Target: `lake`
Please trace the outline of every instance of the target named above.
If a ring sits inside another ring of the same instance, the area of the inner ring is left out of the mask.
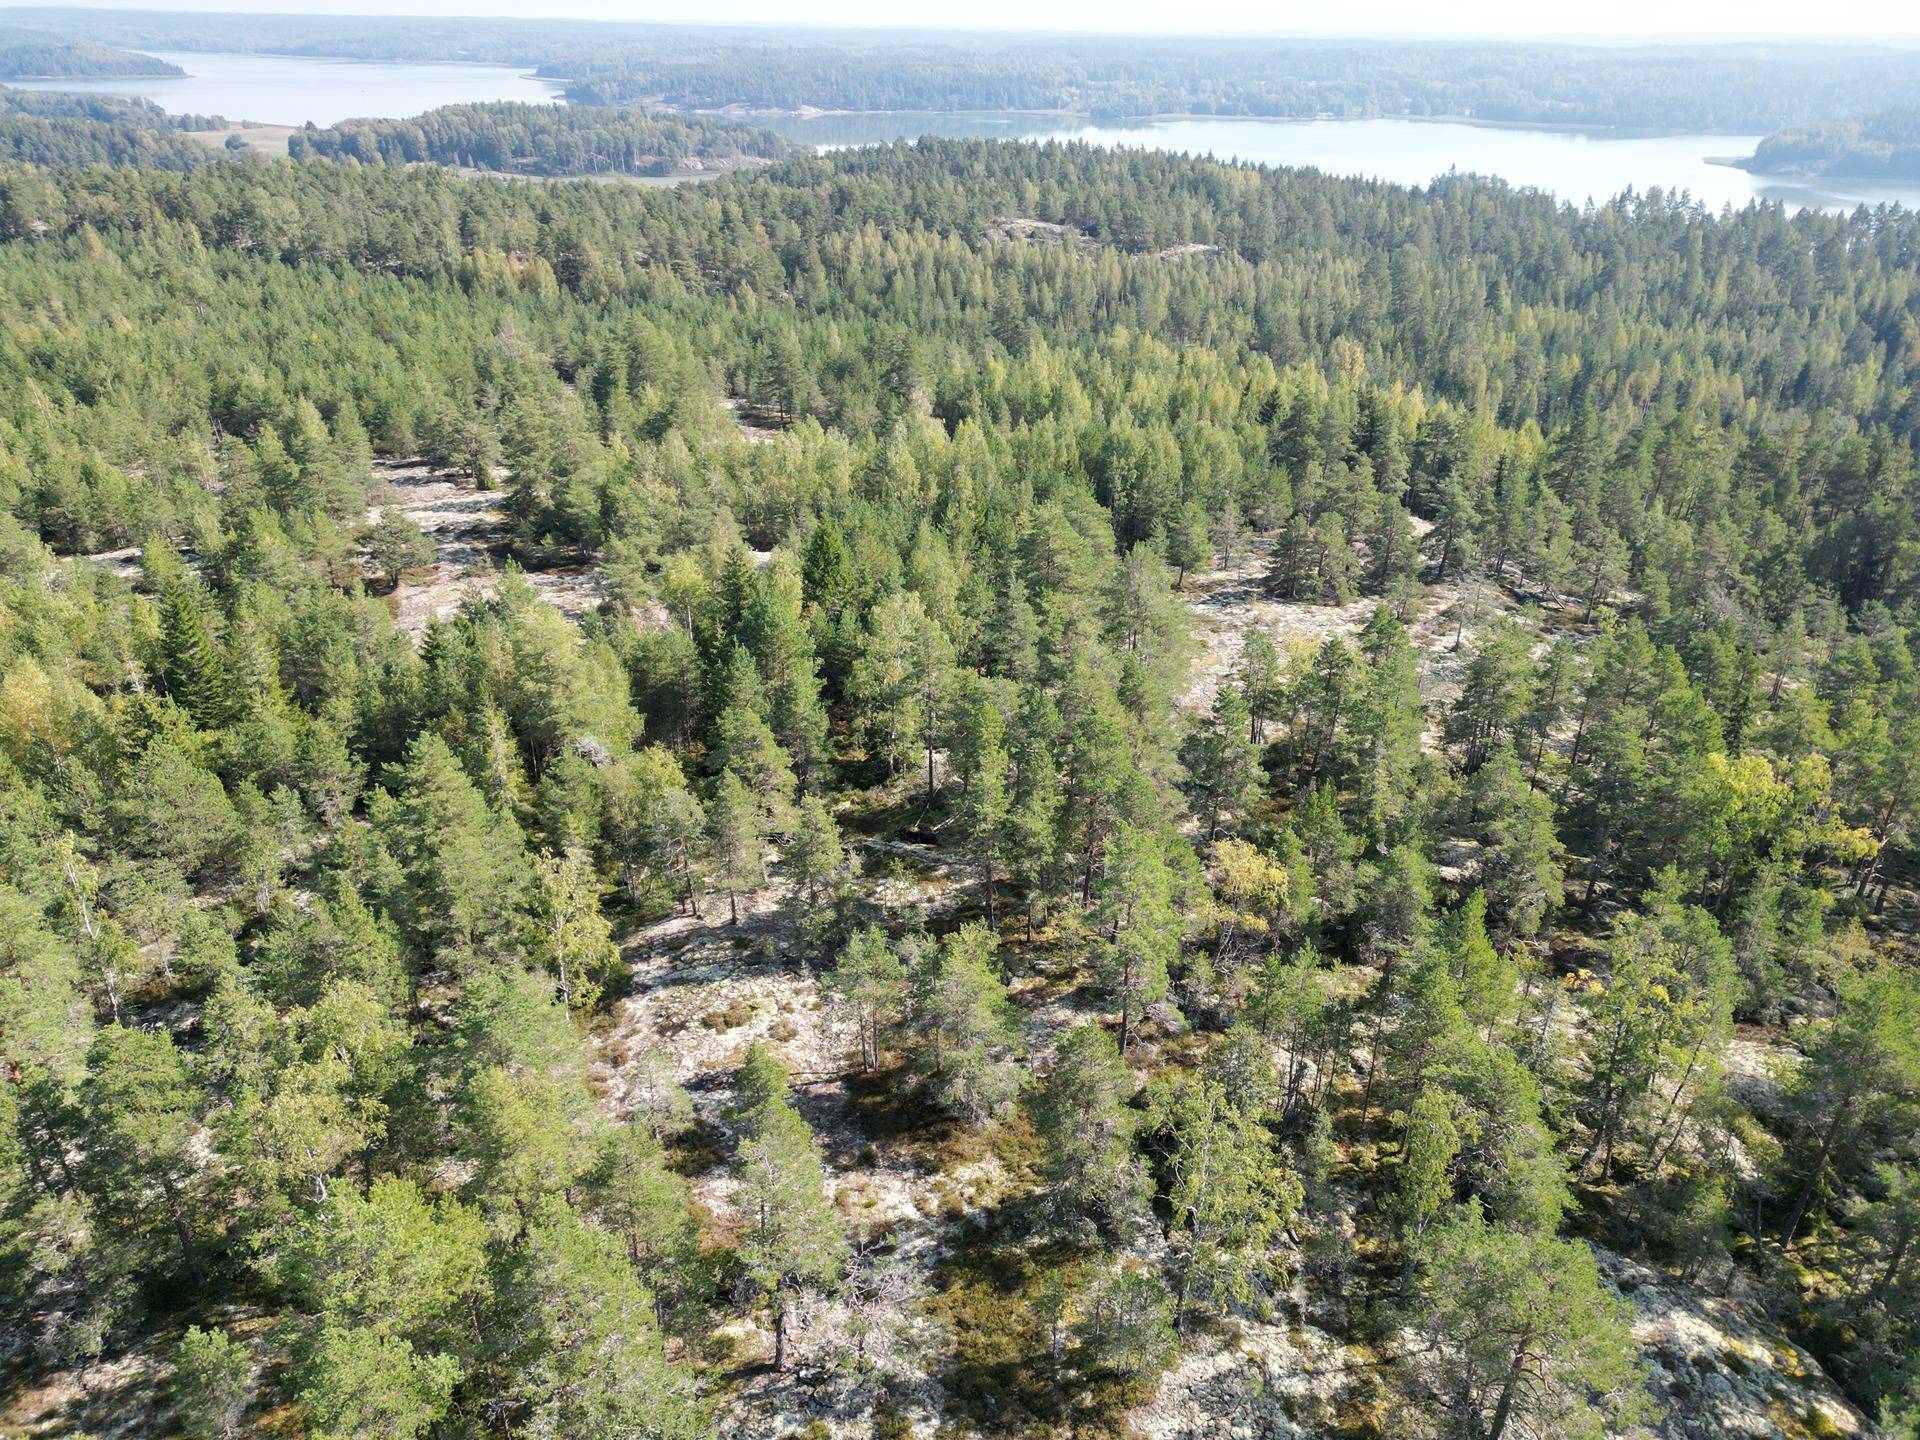
[[[479,64],[384,63],[283,56],[151,52],[187,71],[184,77],[123,77],[6,82],[19,88],[136,96],[150,99],[170,112],[214,115],[265,124],[329,126],[347,118],[408,116],[447,104],[501,100],[556,103],[560,85],[537,80],[519,67]]]
[[[1517,186],[1538,188],[1575,203],[1609,198],[1627,189],[1685,191],[1713,210],[1761,199],[1837,211],[1892,201],[1920,209],[1920,184],[1762,178],[1710,159],[1750,154],[1759,137],[1751,135],[1651,135],[1398,119],[1341,121],[1181,118],[1099,124],[1064,116],[999,112],[961,113],[893,112],[761,118],[757,122],[799,141],[827,149],[926,135],[1077,139],[1100,145],[1152,147],[1420,185],[1451,170],[1496,175]],[[147,96],[173,113],[216,114],[263,123],[324,126],[355,116],[407,116],[444,104],[489,100],[558,101],[560,86],[506,65],[381,63],[284,56],[166,53],[161,56],[188,71],[185,77],[9,82],[33,88]]]
[[[903,113],[775,117],[758,121],[796,140],[830,148],[924,135],[1079,140],[1099,145],[1147,147],[1278,165],[1315,167],[1327,172],[1421,185],[1451,170],[1496,175],[1516,186],[1538,188],[1575,203],[1608,199],[1627,189],[1685,191],[1713,210],[1758,199],[1782,201],[1790,210],[1812,207],[1833,210],[1895,202],[1920,209],[1920,184],[1762,178],[1710,159],[1749,155],[1760,137],[1753,135],[1648,135],[1403,119],[1303,120],[1184,118],[1098,123],[1057,116],[995,112],[970,114]]]

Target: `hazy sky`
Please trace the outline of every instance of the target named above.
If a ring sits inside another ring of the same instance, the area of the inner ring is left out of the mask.
[[[101,8],[357,14],[475,15],[677,21],[844,25],[951,25],[955,27],[1189,33],[1232,31],[1333,34],[1557,35],[1561,36],[1731,38],[1761,35],[1920,37],[1920,0],[1829,0],[1810,7],[1805,0],[1602,0],[1598,3],[1558,4],[1529,0],[1376,0],[1344,4],[1313,0],[1218,0],[1172,5],[1160,0],[970,0],[950,9],[902,6],[897,0],[820,0],[798,5],[786,0],[458,0],[65,0]]]

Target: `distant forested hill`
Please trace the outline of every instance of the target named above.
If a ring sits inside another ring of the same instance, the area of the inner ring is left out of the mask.
[[[1524,43],[1042,36],[909,30],[820,32],[769,27],[699,27],[591,22],[202,14],[52,9],[33,11],[31,23],[74,37],[137,48],[340,56],[372,60],[465,60],[528,65],[569,82],[568,98],[586,104],[663,103],[685,109],[814,107],[853,110],[1061,109],[1103,116],[1180,113],[1285,117],[1468,116],[1489,120],[1753,134],[1868,114],[1891,105],[1920,104],[1920,69],[1913,51],[1890,46],[1781,44],[1609,47]]]
[[[1859,120],[1844,120],[1803,126],[1775,132],[1764,139],[1742,168],[1763,174],[1901,178],[1920,178],[1920,107],[1879,113]]]
[[[44,30],[23,28],[0,22],[0,78],[181,75],[185,73],[175,66],[148,55],[129,52],[81,39],[68,38]]]
[[[549,62],[545,72],[570,78],[569,98],[589,104],[648,99],[699,110],[733,104],[774,109],[1065,109],[1105,116],[1169,113],[1284,117],[1465,116],[1495,121],[1739,132],[1860,114],[1863,95],[1920,97],[1920,78],[1909,52],[1860,48],[1771,46],[1593,48],[1557,45],[1353,41],[1077,40],[1069,42],[986,36],[963,50],[940,38],[795,44],[774,36],[746,36],[700,47],[638,46]]]
[[[215,152],[205,145],[176,131],[117,123],[75,116],[40,116],[0,111],[0,160],[44,167],[84,167],[100,165],[132,165],[161,170],[185,170],[197,168],[215,158]]]
[[[745,158],[776,159],[791,148],[789,142],[763,129],[707,119],[645,113],[633,109],[569,108],[510,102],[452,105],[404,120],[355,119],[324,130],[311,130],[291,136],[288,149],[295,159],[311,155],[393,163],[430,162],[509,173],[549,176],[573,176],[609,173],[654,176],[724,166]]]
[[[215,155],[208,147],[180,132],[218,128],[226,123],[220,116],[170,115],[150,101],[101,95],[27,91],[0,86],[0,159],[48,167],[110,165],[136,165],[154,169],[186,170],[208,163]]]

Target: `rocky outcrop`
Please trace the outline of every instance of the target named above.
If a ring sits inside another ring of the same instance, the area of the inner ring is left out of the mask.
[[[1668,1440],[1721,1440],[1725,1437],[1818,1440],[1876,1436],[1877,1429],[1840,1393],[1812,1355],[1784,1338],[1762,1318],[1757,1300],[1743,1294],[1737,1282],[1729,1296],[1714,1295],[1703,1280],[1684,1286],[1645,1266],[1603,1250],[1597,1252],[1604,1278],[1635,1306],[1634,1332],[1649,1370],[1649,1391],[1664,1411],[1655,1432]]]

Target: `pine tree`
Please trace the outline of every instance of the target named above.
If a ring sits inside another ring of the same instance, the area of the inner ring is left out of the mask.
[[[1206,825],[1206,839],[1210,845],[1218,836],[1223,819],[1244,820],[1260,796],[1262,778],[1257,747],[1242,732],[1251,732],[1252,726],[1246,701],[1235,687],[1223,686],[1216,694],[1209,720],[1191,735],[1181,749],[1195,801],[1196,812]]]
[[[506,1337],[508,1372],[514,1379],[511,1398],[531,1434],[641,1435],[653,1440],[697,1440],[711,1431],[691,1374],[669,1359],[655,1317],[655,1298],[624,1251],[620,1238],[586,1224],[562,1199],[546,1200],[519,1246],[505,1258],[496,1298],[497,1323]]]
[[[1484,1038],[1490,1041],[1512,1020],[1519,1001],[1517,967],[1495,950],[1485,930],[1486,898],[1483,890],[1472,890],[1458,910],[1445,919],[1444,941],[1447,963],[1465,1019]]]
[[[847,1241],[826,1191],[824,1173],[811,1132],[788,1098],[786,1073],[776,1060],[757,1044],[749,1051],[742,1073],[758,1072],[751,1087],[744,1085],[736,1120],[740,1141],[734,1170],[740,1186],[738,1204],[746,1226],[739,1248],[746,1275],[775,1308],[775,1369],[784,1370],[787,1364],[793,1292],[832,1285],[846,1268]]]
[[[560,855],[542,854],[535,862],[537,881],[534,911],[535,954],[554,975],[562,1004],[570,1010],[592,1010],[603,988],[618,970],[621,957],[599,903],[599,880],[589,856],[577,845]]]
[[[1791,1154],[1799,1181],[1793,1207],[1781,1230],[1788,1245],[1797,1238],[1831,1172],[1841,1164],[1857,1164],[1860,1139],[1909,1115],[1920,1095],[1920,1006],[1911,977],[1884,963],[1842,981],[1839,1013],[1820,1035],[1795,1081],[1791,1098],[1802,1121]]]
[[[1249,741],[1259,747],[1265,744],[1265,725],[1281,712],[1283,686],[1281,665],[1271,637],[1264,629],[1254,628],[1245,632],[1234,678],[1234,682],[1245,703],[1249,720]]]
[[[1007,821],[1008,866],[1012,880],[1024,890],[1027,940],[1034,939],[1035,925],[1060,881],[1064,861],[1061,826],[1064,802],[1051,742],[1058,718],[1046,693],[1033,686],[1022,692],[1020,732],[1013,752],[1018,774]]]
[[[1189,500],[1176,514],[1167,535],[1167,562],[1176,568],[1175,591],[1183,590],[1188,571],[1207,564],[1212,548],[1206,509],[1196,500]]]
[[[863,1070],[870,1073],[878,1068],[883,1041],[899,1019],[908,988],[907,972],[896,949],[878,927],[870,926],[854,934],[840,952],[836,967],[824,980],[829,991],[853,1016]]]
[[[1146,1179],[1132,1146],[1138,1117],[1127,1105],[1137,1085],[1113,1042],[1098,1025],[1080,1025],[1061,1037],[1052,1066],[1033,1099],[1034,1122],[1043,1147],[1042,1174],[1048,1209],[1057,1222],[1071,1225],[1098,1224],[1112,1233],[1144,1211],[1147,1194]]]
[[[471,1335],[473,1308],[485,1290],[485,1227],[475,1212],[453,1201],[430,1202],[411,1181],[383,1177],[362,1194],[352,1186],[333,1187],[324,1203],[293,1225],[275,1256],[274,1272],[306,1317],[302,1342],[296,1347],[298,1395],[314,1433],[341,1439],[368,1434],[415,1435],[445,1413],[463,1368],[460,1355]]]
[[[396,588],[405,571],[428,564],[435,556],[433,544],[410,516],[395,506],[384,507],[379,520],[368,534],[369,552],[376,568],[390,590]]]
[[[1178,1351],[1173,1299],[1158,1273],[1123,1261],[1093,1283],[1079,1302],[1075,1337],[1087,1361],[1094,1367],[1139,1384],[1159,1372]]]
[[[1125,1052],[1138,1022],[1148,1008],[1165,998],[1169,984],[1169,967],[1178,954],[1181,922],[1174,904],[1173,877],[1165,858],[1164,841],[1151,831],[1124,822],[1115,830],[1101,886],[1100,915],[1108,932],[1100,963],[1103,980],[1118,1009],[1120,1047]]]
[[[784,855],[787,872],[810,910],[818,906],[824,896],[831,895],[849,871],[849,859],[837,821],[827,803],[818,796],[810,795],[803,799],[797,811],[793,833],[786,845]]]
[[[253,1360],[247,1346],[223,1332],[190,1325],[175,1349],[172,1388],[176,1409],[189,1440],[232,1440],[239,1435],[249,1397]]]
[[[1016,1094],[1021,1079],[1015,1062],[1020,1040],[1005,987],[995,967],[996,939],[982,924],[974,923],[960,927],[929,949],[911,978],[910,1026],[914,1036],[913,1065],[934,1102],[977,1125],[991,1116]]]
[[[1481,878],[1489,908],[1500,931],[1502,953],[1510,951],[1516,942],[1531,939],[1562,900],[1563,852],[1554,829],[1552,800],[1523,781],[1517,756],[1505,745],[1495,750],[1473,779],[1473,808],[1482,821],[1485,850]]]
[[[1177,1316],[1183,1318],[1188,1304],[1199,1299],[1220,1306],[1251,1303],[1270,1262],[1270,1252],[1302,1197],[1300,1183],[1281,1165],[1261,1112],[1239,1107],[1218,1080],[1202,1075],[1180,1079],[1159,1106],[1158,1127],[1166,1137],[1172,1231],[1183,1261],[1175,1294]]]
[[[1731,948],[1709,913],[1678,902],[1679,879],[1670,873],[1647,914],[1625,917],[1608,945],[1609,976],[1593,1003],[1588,1092],[1591,1135],[1579,1166],[1598,1159],[1602,1176],[1611,1176],[1615,1149],[1622,1140],[1639,1140],[1656,1162],[1665,1147],[1658,1138],[1700,1087],[1718,1077],[1719,1053],[1730,1033],[1735,979]]]
[[[130,1234],[172,1246],[181,1271],[196,1280],[201,1272],[199,1229],[215,1221],[221,1208],[216,1197],[205,1189],[208,1174],[191,1149],[198,1112],[204,1098],[168,1032],[136,1030],[117,1024],[102,1027],[96,1035],[87,1062],[88,1073],[80,1097],[91,1141],[83,1174],[88,1188],[106,1214],[122,1222]]]
[[[233,715],[232,695],[226,668],[206,624],[198,596],[191,582],[182,577],[169,581],[162,592],[160,611],[160,674],[166,689],[202,728],[218,728]]]
[[[1463,1433],[1495,1440],[1514,1434],[1617,1432],[1642,1420],[1650,1410],[1632,1336],[1629,1306],[1602,1288],[1594,1258],[1583,1243],[1489,1225],[1472,1205],[1428,1232],[1419,1248],[1419,1278],[1408,1318],[1428,1342],[1424,1358],[1406,1367],[1417,1408],[1438,1412]]]
[[[956,747],[955,767],[965,786],[960,805],[960,817],[967,845],[980,876],[988,927],[998,934],[995,878],[1007,846],[1012,802],[1008,787],[1013,763],[1006,747],[1006,724],[990,692],[983,692],[969,708],[968,742],[964,748]]]
[[[1411,1276],[1423,1234],[1452,1201],[1454,1186],[1452,1168],[1462,1145],[1449,1096],[1431,1084],[1421,1088],[1408,1112],[1401,1142],[1401,1158],[1391,1203],[1391,1213],[1406,1253],[1407,1277]]]
[[[423,735],[412,745],[393,792],[379,799],[372,809],[373,822],[401,870],[391,904],[404,932],[423,953],[456,966],[512,953],[520,903],[529,879],[520,832],[511,818],[490,808],[439,736]]]
[[[750,792],[730,770],[721,774],[709,812],[715,883],[727,892],[731,925],[739,924],[739,895],[765,883],[765,841],[761,811]]]

